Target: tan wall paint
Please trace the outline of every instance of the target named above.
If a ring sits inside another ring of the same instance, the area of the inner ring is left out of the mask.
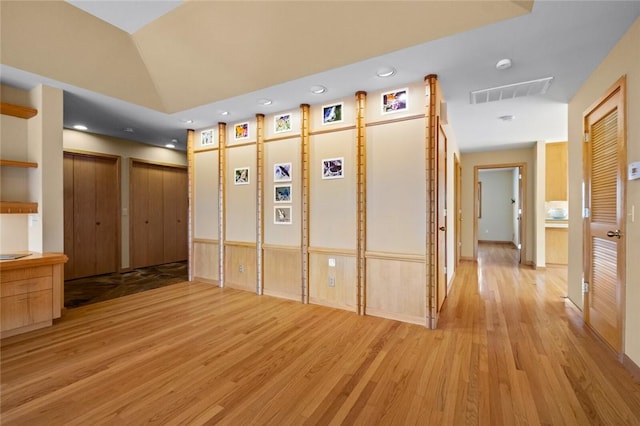
[[[627,161],[640,161],[640,113],[640,50],[637,45],[640,38],[640,19],[638,19],[579,90],[569,104],[569,241],[568,296],[578,307],[583,308],[581,281],[583,268],[582,249],[583,235],[581,207],[582,193],[582,151],[583,113],[595,102],[623,75],[627,75]],[[635,205],[635,222],[629,215],[626,224],[626,290],[625,345],[624,352],[632,360],[640,366],[640,312],[637,308],[640,302],[640,265],[637,260],[640,259],[640,180],[627,182],[627,214],[631,214],[631,209]]]
[[[194,155],[194,210],[195,214],[194,223],[194,238],[211,239],[218,239],[219,204],[218,203],[218,184],[219,180],[218,171],[218,158],[219,154],[218,150],[202,152]]]
[[[460,160],[462,167],[462,195],[461,199],[462,217],[462,244],[461,257],[466,258],[472,258],[474,247],[473,221],[474,217],[474,167],[479,166],[505,164],[522,163],[527,163],[527,186],[526,211],[527,217],[525,234],[526,238],[525,243],[527,247],[526,252],[526,262],[533,262],[535,250],[534,234],[535,214],[534,210],[535,166],[535,153],[533,148],[518,149],[472,153],[463,153]]]
[[[225,198],[226,210],[225,214],[226,228],[225,241],[240,242],[250,242],[255,243],[256,239],[256,186],[257,182],[256,169],[256,144],[227,148],[226,153],[227,167],[226,172],[226,191]],[[249,184],[236,185],[234,181],[234,169],[249,167],[250,171]],[[231,251],[232,254],[239,251]]]
[[[123,211],[121,218],[121,266],[125,268],[129,267],[129,177],[129,157],[162,163],[187,166],[186,156],[184,152],[161,148],[121,139],[67,129],[63,133],[63,149],[75,150],[121,156],[121,207]]]

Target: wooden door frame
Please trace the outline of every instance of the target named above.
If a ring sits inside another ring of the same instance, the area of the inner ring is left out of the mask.
[[[122,190],[121,185],[122,177],[121,162],[122,156],[103,153],[65,148],[63,151],[63,158],[65,155],[80,156],[90,158],[95,158],[115,160],[116,164],[117,179],[116,180],[116,189],[117,193],[116,202],[116,207],[117,211],[116,218],[116,268],[117,272],[123,272],[122,263],[122,227],[121,223],[122,203]]]
[[[527,174],[526,163],[506,163],[500,164],[478,165],[474,166],[474,194],[473,227],[474,249],[473,257],[476,261],[478,257],[478,212],[479,208],[478,189],[478,174],[479,170],[496,169],[518,168],[521,176],[520,183],[522,190],[522,196],[521,203],[522,207],[521,222],[522,231],[520,237],[520,241],[521,246],[520,253],[520,265],[526,264],[526,222],[526,216],[527,182],[526,178]]]
[[[626,106],[627,102],[626,75],[623,75],[597,100],[586,109],[583,114],[582,135],[586,134],[589,127],[588,122],[589,116],[612,97],[619,92],[621,97],[619,115],[621,134],[617,134],[622,142],[622,149],[618,149],[618,170],[626,170],[627,149]],[[617,264],[617,274],[620,280],[620,288],[617,289],[620,300],[620,310],[616,313],[620,326],[620,352],[615,353],[622,362],[625,353],[626,279],[626,244],[619,244],[617,250],[621,252],[618,257],[624,259],[624,265]],[[618,205],[616,219],[620,225],[620,230],[626,241],[626,200],[627,196],[626,173],[617,178],[618,192],[616,196]],[[591,238],[590,221],[591,213],[588,218],[583,216],[583,282],[591,276],[590,263],[591,253],[589,248]],[[589,144],[583,142],[583,180],[585,184],[583,196],[584,206],[592,207],[590,197],[591,171],[589,166],[591,154]],[[583,314],[585,323],[591,328],[590,319],[590,306],[588,294],[583,291]],[[610,344],[596,332],[597,336],[609,347],[613,350]]]
[[[436,311],[439,315],[442,307],[438,302],[440,297],[439,291],[438,278],[440,275],[440,268],[444,267],[448,269],[444,274],[444,296],[442,304],[444,304],[449,292],[448,284],[447,280],[448,276],[449,260],[447,254],[448,249],[447,240],[448,230],[447,225],[449,212],[448,205],[447,189],[448,187],[447,182],[448,138],[438,118],[438,136],[436,141],[437,145],[436,149],[437,153],[436,158],[440,159],[440,138],[444,137],[444,170],[443,183],[440,182],[438,164],[436,164],[437,199],[438,209],[436,212],[436,227],[437,239],[436,252],[438,253],[441,239],[444,240],[444,252],[443,257],[444,265],[440,265],[438,254],[436,256],[436,263],[438,270],[436,277]],[[440,223],[440,210],[445,209],[444,219],[444,223]],[[440,200],[439,195],[442,191],[444,205],[440,205]],[[446,229],[443,231],[439,230],[442,226]]]
[[[454,240],[455,244],[454,257],[454,265],[457,269],[461,259],[461,178],[462,168],[457,153],[453,153],[454,165]]]

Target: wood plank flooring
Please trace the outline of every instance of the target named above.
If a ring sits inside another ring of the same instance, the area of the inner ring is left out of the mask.
[[[540,271],[515,267],[514,250],[498,245],[482,246],[478,263],[461,262],[437,330],[374,317],[361,317],[349,312],[292,302],[230,289],[221,289],[200,283],[183,283],[70,310],[50,328],[2,340],[1,355],[1,421],[2,425],[197,424],[255,424],[290,425],[317,424],[536,425],[640,424],[640,386],[601,343],[583,326],[579,312],[566,299],[566,269],[557,268]]]

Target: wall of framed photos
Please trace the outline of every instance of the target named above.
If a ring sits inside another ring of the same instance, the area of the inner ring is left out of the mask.
[[[193,130],[190,136],[189,154],[192,159],[192,278],[263,294],[431,326],[437,322],[436,290],[431,232],[429,200],[433,197],[433,147],[436,132],[429,132],[429,123],[439,123],[441,94],[428,92],[438,86],[434,75],[431,80],[373,93],[357,92],[356,96],[329,101],[231,123],[222,123],[214,128]]]

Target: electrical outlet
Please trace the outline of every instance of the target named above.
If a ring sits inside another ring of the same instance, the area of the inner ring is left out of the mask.
[[[328,266],[330,267],[334,267],[336,266],[336,262],[335,258],[329,258],[328,261]]]
[[[244,272],[244,265],[240,264],[239,267],[239,272],[242,273]]]
[[[329,287],[335,287],[335,278],[330,276],[328,279],[328,283]]]

